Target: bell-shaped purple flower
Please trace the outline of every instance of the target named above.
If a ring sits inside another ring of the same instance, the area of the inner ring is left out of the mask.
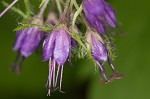
[[[19,51],[22,56],[27,57],[34,51],[36,50],[39,45],[40,42],[42,38],[43,32],[40,31],[38,26],[34,26],[36,27],[31,27],[21,30],[17,31],[16,36],[15,42],[13,48],[14,51]]]
[[[64,64],[67,60],[69,56],[71,47],[71,38],[69,34],[65,29],[66,28],[60,28],[56,30],[53,30],[49,36],[44,40],[43,47],[43,51],[42,60],[45,61],[49,60],[49,69],[48,86],[48,95],[50,95],[51,85],[52,80],[53,82],[53,88],[56,88],[58,76],[60,69],[61,68],[60,82],[60,86],[59,88],[61,91],[62,76],[63,70],[63,66]],[[56,76],[55,78],[55,73],[56,63],[58,67],[57,71]],[[52,79],[53,77],[53,81]]]
[[[12,70],[14,70],[18,72],[16,73],[20,73],[21,66],[24,59],[25,58],[32,54],[32,52],[36,50],[38,47],[43,36],[43,33],[38,26],[35,26],[27,28],[17,31],[15,40],[13,48],[14,51],[18,51],[18,53],[14,63],[12,66]],[[43,23],[42,19],[40,19],[36,17],[34,17],[32,21],[31,22],[31,23],[36,24],[37,24],[37,23],[41,25]],[[19,59],[21,56],[21,62]],[[16,62],[19,61],[18,63]]]
[[[107,55],[107,50],[105,46],[103,45],[105,44],[103,44],[99,41],[92,35],[91,36],[91,44],[92,42],[91,48],[91,52],[94,59],[98,61],[107,61],[108,55],[107,57],[108,53]]]
[[[103,84],[105,82],[103,81],[111,82],[115,79],[119,79],[122,78],[123,75],[119,75],[112,64],[109,59],[108,52],[107,48],[106,48],[105,44],[104,44],[100,41],[92,34],[90,34],[89,39],[90,39],[91,47],[91,52],[92,56],[95,61],[95,62],[99,67],[101,72],[100,79]],[[114,72],[112,76],[108,77],[108,74],[107,74],[103,65],[102,62],[104,62],[107,61],[111,68],[113,72]],[[104,81],[103,79],[104,77]]]
[[[103,34],[105,30],[105,23],[109,24],[112,27],[116,27],[116,22],[115,13],[113,9],[112,9],[110,5],[103,0],[83,0],[82,5],[83,5],[83,9],[85,14],[85,16],[87,20],[90,24],[98,33]]]

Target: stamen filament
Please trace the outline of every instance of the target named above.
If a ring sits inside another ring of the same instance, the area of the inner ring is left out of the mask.
[[[108,57],[108,62],[112,70],[115,71],[115,69],[111,62],[110,63],[110,59]]]
[[[63,64],[61,67],[61,71],[60,82],[60,88],[59,88],[61,92],[61,86],[62,82],[63,70]]]
[[[47,96],[50,96],[50,91],[51,93],[50,89],[51,91],[51,80],[52,76],[51,78],[52,66],[51,62],[52,63],[51,58],[50,57],[49,62],[49,69],[48,82],[48,92]]]
[[[99,65],[101,73],[103,76],[106,82],[107,81],[108,81],[106,73],[104,68],[101,63],[97,62],[98,66]]]
[[[55,67],[56,63],[57,62],[53,61],[53,68],[54,66],[53,75],[53,88],[55,85]]]
[[[59,73],[60,69],[60,65],[58,65],[57,74],[55,80],[55,86],[53,87],[56,87],[58,78]]]

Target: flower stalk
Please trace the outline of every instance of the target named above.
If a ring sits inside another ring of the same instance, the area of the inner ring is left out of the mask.
[[[57,8],[59,12],[59,15],[62,15],[62,8],[60,2],[60,0],[55,0],[57,5]]]
[[[63,13],[61,17],[61,21],[62,23],[65,22],[65,17],[68,11],[70,0],[66,0],[65,8],[64,9]]]
[[[49,0],[45,0],[45,1],[41,9],[40,8],[40,12],[38,13],[37,17],[42,18],[43,16],[43,14],[49,2]]]
[[[27,15],[19,9],[14,6],[13,6],[9,9],[11,10],[19,15],[25,19],[27,18]],[[6,7],[10,6],[9,5],[7,2],[3,1],[2,0],[2,4]]]
[[[0,13],[0,19],[10,8],[18,2],[18,0],[14,0],[4,11]]]

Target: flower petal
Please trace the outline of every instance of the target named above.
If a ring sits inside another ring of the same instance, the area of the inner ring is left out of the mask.
[[[108,3],[105,2],[104,5],[105,5],[104,8],[105,6],[104,17],[105,21],[112,27],[116,27],[116,21],[115,12]]]
[[[59,65],[63,65],[67,59],[69,55],[70,51],[71,43],[71,39],[69,35],[66,31],[66,30],[62,28],[62,29],[59,30],[57,36],[55,43],[54,56],[54,57],[56,61]]]
[[[27,35],[22,44],[20,51],[23,56],[28,57],[38,46],[40,42],[42,37],[41,38],[41,33],[43,32],[39,31],[39,27],[35,26],[37,27],[32,27],[28,28],[28,30],[26,32]]]
[[[50,36],[47,37],[44,41],[43,46],[42,57],[42,61],[44,61],[48,60],[51,56],[53,52],[55,45],[55,41],[57,33],[57,31],[53,31],[50,35]]]
[[[19,50],[23,42],[23,41],[27,35],[26,33],[27,29],[22,29],[24,30],[20,30],[16,32],[15,42],[13,48],[14,52],[15,51]]]
[[[92,35],[91,37],[92,45],[91,44],[92,48],[92,56],[93,56],[95,60],[100,61],[106,61],[108,57],[107,51],[105,46]]]

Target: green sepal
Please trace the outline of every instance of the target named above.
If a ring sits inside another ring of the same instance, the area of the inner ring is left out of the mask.
[[[94,64],[94,60],[91,53],[91,36],[90,38],[91,34],[90,33],[92,32],[88,33],[87,31],[86,36],[86,44],[88,57]]]
[[[28,24],[20,23],[22,24],[18,24],[20,25],[12,31],[16,31],[21,30],[23,29],[35,26],[39,26],[36,24]]]
[[[81,36],[79,34],[71,32],[69,32],[71,37],[77,41],[79,45],[80,44],[85,50],[86,48],[81,39]]]
[[[87,54],[87,52],[81,45],[77,45],[71,49],[71,57],[79,59],[84,59],[84,58]]]
[[[54,29],[53,28],[51,25],[43,25],[39,27],[41,28],[40,29],[44,32],[49,32]]]
[[[24,23],[26,24],[22,23],[20,24],[19,25],[19,26],[12,31],[16,31],[21,30],[23,29],[36,26],[39,26],[40,30],[44,32],[49,32],[53,29],[52,26],[48,25],[44,26],[44,25],[30,24],[28,24]]]
[[[108,54],[111,59],[114,60],[114,58],[117,57],[114,54],[112,50],[112,47],[110,46],[110,39],[105,35],[105,38],[106,39],[105,42],[106,42],[106,47],[108,51]],[[106,41],[107,41],[107,42]]]

